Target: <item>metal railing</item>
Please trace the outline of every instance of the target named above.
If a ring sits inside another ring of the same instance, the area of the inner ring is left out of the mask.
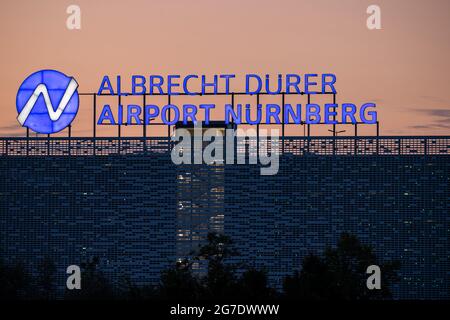
[[[278,139],[278,149],[280,153],[298,155],[440,155],[450,155],[450,136],[385,136],[331,137],[319,136],[315,137],[285,136],[283,140]],[[166,153],[170,152],[174,144],[168,137],[99,137],[95,138],[87,137],[1,137],[0,142],[0,156],[75,156],[125,154],[160,153]],[[235,142],[236,153],[257,153],[259,148],[266,148],[274,151],[273,140],[259,140],[255,137],[246,137],[243,143]]]

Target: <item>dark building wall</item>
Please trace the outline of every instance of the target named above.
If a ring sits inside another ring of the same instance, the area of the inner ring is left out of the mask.
[[[58,266],[57,281],[60,291],[64,289],[67,276],[65,272],[67,266],[80,263],[94,257],[100,257],[100,269],[111,279],[116,282],[126,275],[137,284],[155,284],[159,282],[160,271],[172,265],[175,258],[175,250],[176,200],[174,190],[175,172],[169,154],[151,154],[147,156],[128,155],[124,156],[4,157],[0,158],[0,233],[2,256],[11,261],[22,260],[34,273],[44,257],[51,257]]]
[[[242,255],[240,259],[268,270],[271,283],[280,287],[282,277],[299,268],[302,258],[309,252],[322,252],[324,248],[335,244],[341,232],[346,231],[356,234],[363,242],[372,245],[381,260],[399,259],[402,264],[400,284],[395,288],[395,296],[401,298],[449,298],[450,272],[450,249],[448,245],[450,228],[449,204],[449,156],[395,156],[391,155],[369,156],[303,156],[283,155],[280,160],[280,172],[273,176],[261,176],[257,165],[227,165],[218,168],[192,166],[176,167],[167,152],[146,154],[98,156],[0,156],[0,251],[10,261],[20,259],[36,270],[37,264],[46,256],[54,257],[58,267],[58,283],[63,290],[66,278],[65,267],[96,256],[101,259],[100,269],[115,281],[127,275],[137,284],[157,283],[161,270],[170,266],[177,257],[177,230],[192,206],[194,214],[207,213],[208,203],[214,210],[214,218],[219,216],[223,207],[224,221],[209,218],[213,231],[224,224],[224,232],[233,239]],[[197,182],[191,186],[179,178],[180,173]],[[184,228],[196,233],[196,225],[191,222]],[[180,201],[188,206],[180,210]],[[206,185],[203,179],[212,179]]]
[[[363,242],[372,246],[381,260],[399,260],[401,264],[401,280],[394,290],[396,298],[450,298],[450,248],[448,244],[450,231],[449,174],[450,165],[448,156],[300,156],[284,155],[280,160],[280,172],[273,176],[261,176],[259,167],[255,165],[243,165],[227,166],[225,173],[225,233],[233,238],[242,255],[241,259],[267,269],[272,284],[281,287],[283,277],[300,267],[302,258],[310,252],[321,254],[327,246],[335,245],[341,233],[346,231],[357,235]]]

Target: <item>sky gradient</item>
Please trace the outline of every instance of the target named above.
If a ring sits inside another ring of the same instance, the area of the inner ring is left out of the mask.
[[[181,0],[158,1],[132,0],[123,1],[111,0],[41,1],[2,0],[0,16],[1,53],[0,96],[1,101],[0,136],[24,136],[24,129],[18,124],[15,103],[17,90],[23,80],[30,74],[41,69],[55,69],[75,77],[80,85],[79,92],[96,92],[103,75],[129,77],[134,74],[203,74],[207,75],[231,73],[242,76],[248,73],[266,74],[307,73],[333,73],[337,75],[338,102],[376,102],[382,135],[448,135],[450,131],[450,44],[449,40],[450,20],[450,1],[446,0],[376,0],[314,0],[255,1]],[[89,135],[91,130],[90,101],[81,99],[79,114],[73,124],[73,135]],[[371,3],[381,6],[382,30],[368,30],[366,26],[366,9]],[[66,7],[75,3],[81,7],[81,30],[66,29]],[[360,134],[374,134],[373,128],[362,128]],[[290,134],[304,134],[291,128]],[[131,129],[127,134],[139,134]],[[104,135],[114,134],[105,129]]]

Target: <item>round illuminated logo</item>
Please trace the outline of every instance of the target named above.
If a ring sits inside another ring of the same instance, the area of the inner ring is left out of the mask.
[[[74,119],[77,113],[79,105],[79,98],[77,90],[78,84],[75,79],[55,70],[42,70],[32,74],[24,80],[18,91],[16,99],[16,104],[18,115],[17,119],[21,125],[29,128],[37,133],[50,134],[58,132],[66,128]]]

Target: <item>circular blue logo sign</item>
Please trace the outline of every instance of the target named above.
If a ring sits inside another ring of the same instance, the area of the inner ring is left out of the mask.
[[[50,134],[58,132],[66,128],[74,119],[77,113],[79,105],[79,98],[77,90],[78,84],[75,79],[55,70],[42,70],[32,74],[24,80],[18,91],[16,99],[16,104],[18,115],[17,119],[21,125],[29,128],[37,133]]]

